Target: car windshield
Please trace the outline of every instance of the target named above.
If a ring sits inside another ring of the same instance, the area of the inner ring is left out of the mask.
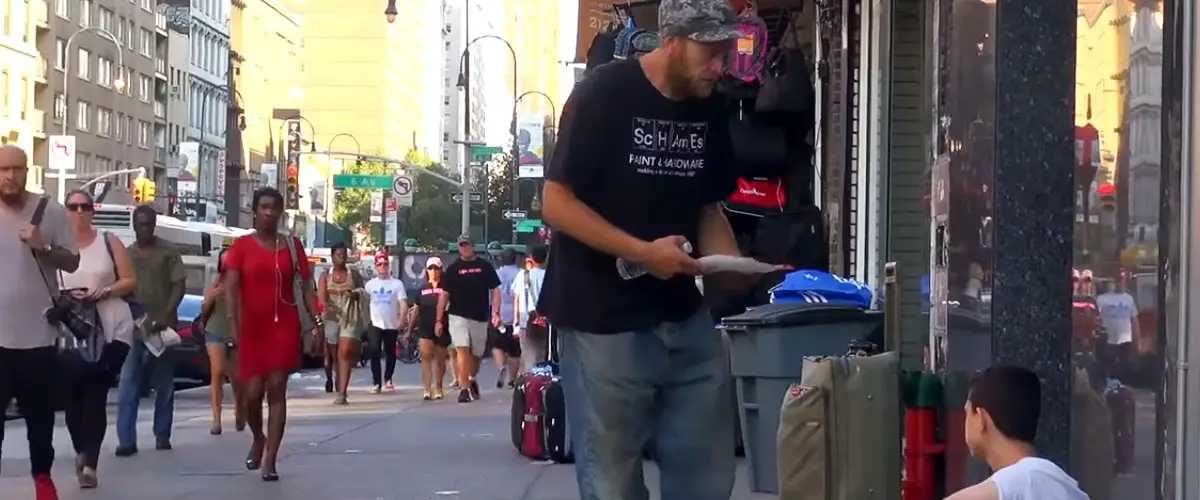
[[[178,308],[177,315],[180,322],[190,322],[200,315],[203,297],[199,295],[193,295],[189,294],[184,296]]]

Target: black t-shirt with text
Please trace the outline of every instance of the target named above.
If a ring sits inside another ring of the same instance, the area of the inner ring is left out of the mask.
[[[492,290],[500,286],[501,282],[493,266],[488,262],[480,258],[475,258],[469,261],[459,258],[444,269],[442,280],[442,288],[450,295],[447,314],[478,321],[488,321],[491,316],[490,299]]]
[[[441,286],[436,287],[427,282],[422,284],[417,293],[418,318],[417,327],[419,332],[434,332],[437,319],[437,306],[442,290]]]
[[[727,103],[723,95],[675,102],[665,97],[649,82],[638,61],[618,61],[601,66],[575,87],[563,110],[556,145],[546,171],[546,179],[567,186],[584,203],[615,226],[642,240],[650,241],[670,235],[681,235],[697,246],[701,208],[725,199],[736,187]],[[592,333],[618,333],[686,319],[701,308],[701,297],[693,277],[680,275],[664,281],[648,275],[624,281],[617,272],[615,257],[589,247],[565,233],[558,233],[551,250],[539,308],[556,325]]]

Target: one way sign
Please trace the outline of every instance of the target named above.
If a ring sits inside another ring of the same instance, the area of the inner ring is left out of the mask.
[[[527,217],[527,213],[522,211],[511,210],[507,210],[503,212],[503,218],[507,220],[514,221],[525,220]]]

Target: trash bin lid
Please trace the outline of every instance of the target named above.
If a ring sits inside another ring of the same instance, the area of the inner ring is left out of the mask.
[[[847,322],[881,322],[883,312],[866,310],[851,306],[814,303],[773,303],[752,308],[741,314],[723,318],[722,327],[733,329],[741,329],[754,326],[790,326]]]

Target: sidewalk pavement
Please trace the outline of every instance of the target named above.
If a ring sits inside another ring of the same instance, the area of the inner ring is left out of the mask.
[[[115,432],[110,426],[100,464],[100,489],[78,491],[73,474],[73,452],[60,414],[55,443],[57,458],[54,474],[63,500],[240,500],[244,499],[331,500],[577,500],[573,466],[533,462],[515,453],[509,438],[510,393],[485,386],[482,400],[465,406],[452,401],[422,402],[417,366],[402,365],[396,370],[397,393],[369,395],[369,370],[357,369],[348,407],[334,406],[323,390],[323,376],[318,371],[295,375],[290,385],[289,420],[279,464],[280,483],[263,483],[257,472],[246,472],[243,462],[250,443],[249,434],[234,432],[230,406],[226,405],[223,436],[210,436],[207,387],[178,392],[172,451],[154,451],[150,427],[150,401],[144,399],[139,426],[141,453],[131,458],[114,458]],[[7,500],[33,500],[33,490],[28,474],[28,454],[22,421],[8,422],[0,467],[0,498]],[[732,500],[768,500],[775,496],[749,493],[742,463]],[[646,463],[647,482],[653,498],[658,498],[655,466]],[[486,384],[495,381],[491,365],[486,365],[481,380]]]

